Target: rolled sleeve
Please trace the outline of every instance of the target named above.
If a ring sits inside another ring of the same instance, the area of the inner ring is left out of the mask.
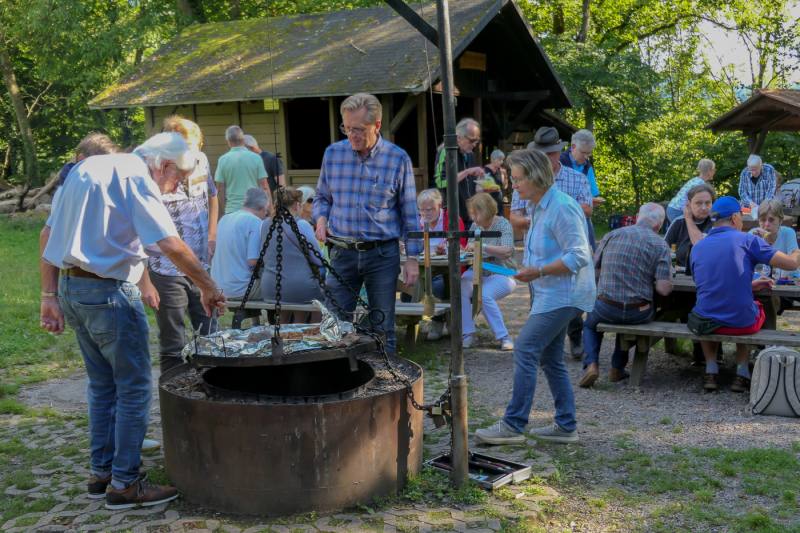
[[[401,167],[399,176],[400,184],[398,195],[400,202],[399,206],[402,223],[401,239],[406,243],[407,252],[409,256],[418,256],[421,252],[421,248],[419,239],[408,239],[408,233],[412,231],[419,231],[421,230],[417,208],[416,197],[416,191],[413,170],[410,158],[405,157]]]
[[[558,231],[554,231],[558,243],[563,252],[561,260],[573,274],[577,273],[580,269],[588,265],[592,259],[587,237],[585,217],[577,204],[571,204],[564,207],[557,218],[558,224]]]

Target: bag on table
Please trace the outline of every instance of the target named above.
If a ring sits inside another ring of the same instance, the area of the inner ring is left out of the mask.
[[[756,359],[752,376],[750,392],[750,407],[753,414],[773,415],[791,417],[800,417],[800,353],[790,348],[773,346],[761,351]]]

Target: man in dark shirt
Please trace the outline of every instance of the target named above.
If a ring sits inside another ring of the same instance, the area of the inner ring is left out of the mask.
[[[466,205],[468,199],[476,194],[476,180],[484,177],[484,169],[475,162],[474,150],[480,144],[481,136],[479,123],[471,118],[463,118],[456,126],[457,143],[459,149],[458,156],[458,172],[457,176],[459,197],[459,214],[464,223],[465,227],[469,228],[472,222],[469,216]],[[446,204],[447,177],[446,172],[446,150],[442,144],[437,152],[434,173],[434,185],[441,191]]]
[[[257,154],[262,158],[268,176],[267,178],[271,192],[277,191],[278,186],[286,186],[285,175],[282,163],[278,157],[270,152],[260,148],[255,138],[251,135],[244,135],[245,148]]]
[[[584,362],[584,373],[579,383],[584,388],[591,387],[599,376],[599,354],[603,336],[596,328],[598,323],[637,324],[653,320],[653,290],[664,297],[672,291],[669,248],[657,233],[663,223],[665,216],[664,208],[654,203],[647,203],[640,208],[636,225],[620,228],[608,233],[601,242],[595,255],[595,270],[598,274],[597,299],[594,309],[583,324]],[[609,374],[609,381],[619,381],[627,376],[624,370],[628,360],[628,353],[622,350],[617,336]]]

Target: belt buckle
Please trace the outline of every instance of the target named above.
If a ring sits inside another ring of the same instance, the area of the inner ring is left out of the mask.
[[[366,246],[366,245],[370,244],[368,242],[364,242],[356,241],[354,244],[354,248],[355,250],[360,252],[364,252],[369,250],[369,248],[363,247],[362,249],[362,245]]]

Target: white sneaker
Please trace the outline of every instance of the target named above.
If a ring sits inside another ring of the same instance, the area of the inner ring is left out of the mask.
[[[431,321],[427,335],[427,340],[431,341],[435,341],[441,339],[443,335],[444,323],[443,321],[432,320],[434,321]]]
[[[160,447],[160,442],[152,439],[145,438],[142,443],[141,452],[150,452],[158,450]]]
[[[543,440],[560,443],[571,443],[578,442],[579,438],[576,430],[570,431],[566,431],[562,429],[556,424],[531,429],[529,433],[532,437]]]
[[[462,336],[462,347],[466,349],[466,348],[470,348],[473,346],[474,342],[474,335],[469,334],[471,335],[466,335]]]
[[[511,338],[512,337],[505,337],[505,338],[501,340],[500,346],[500,350],[503,351],[513,351],[514,349],[514,344]]]
[[[475,436],[478,441],[488,444],[498,445],[507,444],[525,444],[526,438],[522,433],[518,433],[512,430],[503,420],[499,420],[497,423],[489,427],[476,430]]]

